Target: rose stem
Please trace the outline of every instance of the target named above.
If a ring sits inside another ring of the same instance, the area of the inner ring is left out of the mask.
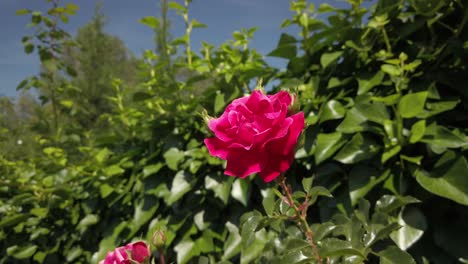
[[[322,263],[321,258],[318,252],[318,250],[313,238],[313,233],[306,219],[306,215],[301,213],[301,212],[294,202],[292,196],[291,191],[291,187],[286,184],[284,174],[281,174],[279,180],[279,184],[283,190],[284,196],[285,194],[288,201],[289,206],[294,209],[296,216],[298,220],[298,226],[302,229],[306,236],[310,244],[314,251],[318,263]]]
[[[160,261],[159,263],[162,264],[166,264],[164,255],[163,250],[158,250]]]

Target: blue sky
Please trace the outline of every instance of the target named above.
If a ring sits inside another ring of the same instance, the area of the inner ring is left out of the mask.
[[[289,0],[194,0],[189,9],[190,16],[207,25],[209,28],[197,29],[193,32],[192,41],[195,50],[199,49],[202,40],[215,45],[218,45],[231,38],[232,32],[243,28],[258,27],[251,45],[261,53],[266,54],[276,46],[281,31],[280,24],[286,18],[291,17],[292,13],[289,9]],[[13,96],[17,95],[16,87],[21,80],[38,72],[39,66],[37,55],[25,55],[21,43],[22,36],[30,34],[32,30],[25,27],[29,20],[29,16],[16,16],[15,13],[17,9],[27,8],[35,10],[45,10],[49,7],[44,0],[0,0],[0,32],[2,36],[0,43],[0,95]],[[143,50],[153,48],[153,31],[137,21],[143,16],[159,16],[159,0],[104,0],[103,11],[109,19],[105,29],[108,33],[116,35],[122,39],[130,50],[139,56]],[[62,0],[62,4],[70,2],[77,5],[81,8],[64,27],[72,35],[92,17],[97,0]],[[181,36],[184,31],[183,20],[171,10],[169,16],[173,25],[172,32],[173,37]],[[313,2],[317,5],[322,2],[328,2],[333,5],[342,7],[346,5],[345,1],[337,0],[326,1],[322,0],[308,1]],[[268,62],[276,66],[285,65],[281,59],[267,58]],[[294,29],[289,29],[290,33],[295,34]],[[177,0],[181,4],[184,0]]]

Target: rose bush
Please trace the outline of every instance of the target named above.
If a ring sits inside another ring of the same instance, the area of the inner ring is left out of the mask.
[[[107,253],[106,258],[99,264],[123,264],[140,263],[144,263],[150,256],[150,251],[148,245],[142,241],[137,242],[128,244],[125,246],[116,248],[114,251]]]
[[[227,160],[225,174],[243,178],[257,172],[266,183],[273,180],[290,167],[294,156],[294,149],[300,134],[304,127],[304,115],[302,111],[291,115],[289,110],[293,102],[293,97],[287,92],[281,91],[273,95],[266,95],[256,89],[251,95],[237,99],[227,106],[223,114],[218,118],[209,119],[208,127],[214,132],[215,137],[205,139],[205,143],[211,155]]]

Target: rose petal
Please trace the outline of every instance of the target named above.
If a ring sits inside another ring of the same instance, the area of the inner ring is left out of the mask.
[[[141,263],[150,256],[150,253],[148,247],[145,242],[140,241],[132,244],[131,254],[132,256],[132,260],[134,260],[140,263]]]
[[[296,114],[289,117],[293,120],[292,124],[289,128],[288,140],[287,141],[284,149],[283,150],[283,154],[288,154],[294,151],[294,149],[297,143],[298,138],[305,126],[304,113],[300,112]]]
[[[274,142],[280,139],[286,138],[289,131],[289,128],[294,121],[294,120],[290,118],[285,118],[287,119],[284,119],[282,124],[275,130],[272,133],[271,131],[272,136],[263,143],[263,147],[267,146],[268,145],[272,143],[270,142]],[[277,151],[276,147],[274,150]]]
[[[225,175],[236,176],[242,178],[247,177],[247,176],[260,171],[260,161],[262,157],[259,152],[248,151],[241,149],[231,149],[228,155],[227,160],[227,165],[225,171]]]
[[[288,92],[284,91],[279,91],[279,92],[273,95],[269,95],[270,100],[274,103],[278,102],[279,103],[288,106],[292,103],[292,98],[290,94]]]
[[[204,142],[210,154],[210,155],[219,157],[220,158],[225,160],[227,157],[229,151],[227,147],[227,144],[221,140],[217,138],[208,138],[204,140]]]
[[[291,154],[288,156],[269,155],[268,160],[266,163],[262,164],[262,169],[259,173],[259,175],[263,180],[263,181],[267,183],[270,182],[275,179],[283,172],[289,169],[289,168],[293,161],[294,156],[295,155]]]
[[[256,90],[252,92],[252,93],[249,97],[249,98],[246,102],[246,106],[254,113],[258,114],[259,113],[271,112],[273,110],[269,96],[264,95],[260,90]]]

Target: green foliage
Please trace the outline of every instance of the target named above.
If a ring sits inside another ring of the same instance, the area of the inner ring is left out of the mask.
[[[70,48],[67,34],[54,26],[61,20],[64,24],[78,8],[71,4],[60,7],[56,1],[47,13],[20,9],[18,15],[30,15],[32,26],[41,26],[38,35],[23,38],[26,53],[38,52],[44,69],[40,74],[19,85],[22,90],[32,85],[44,90],[49,101],[37,115],[26,115],[22,122],[37,124],[33,133],[24,125],[9,120],[16,111],[10,101],[2,101],[0,137],[3,149],[0,161],[0,263],[97,263],[110,250],[134,239],[151,240],[153,233],[160,230],[165,236],[164,255],[172,263],[318,263],[317,255],[311,243],[311,236],[323,263],[445,263],[468,260],[466,239],[468,232],[463,220],[468,217],[467,146],[467,94],[464,86],[467,50],[466,5],[460,1],[379,1],[369,10],[360,5],[362,1],[349,0],[350,8],[340,10],[326,3],[318,7],[301,0],[291,2],[292,18],[284,20],[283,26],[296,25],[301,30],[298,37],[282,33],[278,45],[269,55],[288,60],[287,71],[280,72],[266,64],[261,54],[248,47],[256,28],[233,32],[233,39],[217,47],[204,43],[200,52],[191,50],[190,36],[193,29],[204,26],[189,16],[189,3],[162,2],[162,10],[175,10],[188,26],[184,35],[173,40],[158,34],[156,50],[143,53],[137,79],[126,78],[135,70],[130,66],[115,72],[119,79],[111,79],[108,68],[102,68],[97,75],[75,66],[69,68],[63,50]],[[229,102],[249,92],[256,81],[265,83],[279,79],[278,89],[295,91],[308,124],[296,154],[296,161],[285,176],[291,187],[291,202],[272,184],[265,184],[255,177],[237,179],[223,175],[223,162],[209,155],[202,141],[209,134],[203,117],[219,115]],[[100,19],[82,30],[76,40],[89,49],[109,41],[111,46],[119,42],[100,31]],[[140,22],[162,35],[169,26],[163,18],[145,17]],[[100,127],[83,127],[78,112],[99,116]],[[91,59],[104,54],[81,51],[78,56],[87,68]],[[51,51],[44,36],[55,31],[58,50]],[[19,138],[28,138],[29,146],[15,152],[10,151]],[[105,101],[106,110],[91,107],[92,100]],[[87,91],[86,101],[72,97]],[[108,66],[117,62],[105,57]],[[40,123],[55,130],[40,129]],[[89,34],[97,41],[86,42]],[[182,48],[184,53],[176,53],[176,48]]]

